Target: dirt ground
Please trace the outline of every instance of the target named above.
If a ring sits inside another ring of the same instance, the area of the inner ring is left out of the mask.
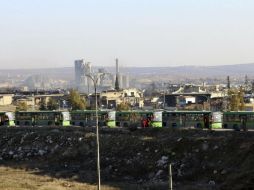
[[[100,129],[101,173],[103,189],[168,189],[168,165],[172,163],[173,175],[173,187],[180,190],[191,189],[211,190],[216,189],[254,189],[254,132],[216,131],[188,130],[173,130],[165,129],[143,129],[132,131],[125,129]],[[44,190],[73,189],[96,189],[96,137],[94,128],[80,128],[76,127],[64,128],[42,128],[0,128],[0,189],[40,189]]]

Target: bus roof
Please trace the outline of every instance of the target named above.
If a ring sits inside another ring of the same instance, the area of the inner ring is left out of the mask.
[[[137,110],[131,110],[133,111],[129,110],[131,111],[116,111],[116,113],[126,114],[131,113],[138,113],[136,114],[141,113],[154,113],[154,111],[149,111],[139,110],[141,111]]]
[[[94,113],[97,111],[95,110],[72,110],[74,111],[70,111],[70,113]],[[109,111],[102,110],[98,110],[98,113],[106,113]]]
[[[165,111],[165,113],[172,113],[187,114],[207,114],[212,112],[210,111],[191,111],[183,110],[180,110],[176,111]]]
[[[252,111],[230,111],[228,112],[223,112],[223,114],[228,115],[233,115],[237,114],[242,115],[247,114],[251,115],[249,114],[254,114],[254,112]]]
[[[56,110],[54,111],[17,111],[17,113],[58,113],[69,112],[67,111],[62,111]]]

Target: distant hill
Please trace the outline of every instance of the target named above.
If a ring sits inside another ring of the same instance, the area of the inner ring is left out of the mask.
[[[232,65],[212,66],[187,66],[167,67],[143,67],[129,68],[129,73],[133,74],[134,75],[139,75],[156,74],[165,75],[184,76],[192,78],[193,77],[203,77],[207,76],[207,77],[228,76],[226,75],[235,76],[241,76],[243,75],[254,76],[254,63],[250,64],[242,64]]]
[[[73,80],[74,78],[74,68],[70,67],[64,67],[60,68],[50,68],[32,69],[20,69],[0,70],[1,74],[1,76],[8,76],[10,77],[19,75],[25,77],[27,77],[33,75],[41,75],[46,76],[52,78],[60,78],[69,80]]]
[[[208,77],[224,77],[228,75],[237,77],[247,75],[250,77],[254,77],[254,63],[247,64],[226,65],[218,66],[187,66],[165,67],[126,67],[120,72],[127,73],[131,76],[138,76],[142,77],[149,76],[169,76],[174,78],[177,77],[193,78]],[[47,76],[53,78],[60,78],[70,80],[74,79],[74,67],[64,67],[62,68],[56,68],[34,69],[27,69],[5,70],[0,70],[2,77],[7,76],[15,76],[19,75],[26,76],[38,74]],[[101,66],[110,72],[115,73],[115,67],[105,67]]]

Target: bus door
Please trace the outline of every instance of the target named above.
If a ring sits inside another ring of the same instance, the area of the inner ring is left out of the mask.
[[[204,122],[204,128],[207,128],[208,129],[210,125],[210,123],[209,114],[204,114],[204,118],[203,116]]]
[[[182,127],[186,127],[186,114],[180,114],[180,118],[182,119]]]
[[[9,118],[8,117],[5,112],[4,114],[0,114],[0,126],[8,125]]]
[[[246,126],[247,120],[247,115],[240,115],[241,129],[242,127],[243,131],[247,131],[247,124]]]

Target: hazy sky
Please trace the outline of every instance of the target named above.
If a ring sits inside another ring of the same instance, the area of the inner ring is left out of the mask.
[[[34,68],[72,66],[75,59],[83,58],[94,65],[107,66],[113,66],[115,57],[119,57],[119,64],[126,66],[165,66],[188,65],[215,65],[249,63],[254,63],[254,0],[249,0],[0,0],[0,69],[15,68]]]

